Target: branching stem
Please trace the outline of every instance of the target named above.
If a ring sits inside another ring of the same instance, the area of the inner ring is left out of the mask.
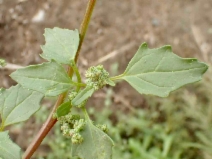
[[[78,92],[80,90],[81,86],[87,86],[85,85],[87,84],[81,83],[81,77],[78,69],[74,61],[72,61],[71,64],[71,66],[76,75],[78,83],[79,84],[80,84],[79,86],[78,84],[77,86],[77,90],[76,91]],[[81,84],[84,84],[82,85]]]
[[[67,94],[67,92],[59,96],[57,101],[50,114],[47,120],[42,127],[35,138],[34,138],[32,142],[29,146],[25,152],[23,156],[23,159],[30,159],[41,143],[48,133],[57,121],[57,119],[53,119],[52,117],[58,106],[62,104]],[[80,41],[79,45],[75,58],[75,62],[77,62],[78,58],[84,38],[86,34],[90,19],[96,2],[96,0],[89,0],[87,6],[86,12],[83,19],[80,29]],[[73,69],[70,67],[68,67],[67,73],[68,73],[71,78],[72,78],[73,74]]]
[[[84,105],[82,108],[85,118],[90,122],[91,122],[90,118]]]

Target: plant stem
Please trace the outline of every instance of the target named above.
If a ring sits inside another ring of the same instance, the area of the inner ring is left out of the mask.
[[[72,61],[71,64],[71,66],[76,75],[77,79],[78,85],[77,86],[77,93],[80,89],[81,87],[82,86],[78,84],[83,84],[84,84],[85,87],[87,85],[83,83],[81,83],[81,77],[78,69],[74,61]]]
[[[85,87],[87,85],[84,83],[79,83],[72,81],[72,83],[76,86],[80,88],[81,87]],[[78,78],[78,77],[77,76],[77,78]]]
[[[80,28],[80,41],[78,49],[76,55],[75,59],[75,63],[77,63],[77,58],[78,60],[79,53],[81,49],[82,44],[83,42],[88,28],[92,13],[96,3],[96,0],[89,0],[87,6],[83,21],[82,22]]]
[[[121,80],[119,79],[125,75],[123,74],[116,76],[110,78],[110,80],[114,81],[119,80]]]
[[[67,92],[64,93],[58,97],[58,99],[49,116],[47,120],[42,127],[35,138],[34,138],[32,142],[29,146],[25,152],[23,156],[23,159],[30,159],[41,143],[48,133],[57,121],[57,119],[53,119],[52,117],[58,106],[62,104],[67,94]],[[96,2],[96,0],[89,0],[87,6],[86,12],[83,19],[80,29],[80,40],[79,45],[75,58],[75,62],[77,62],[78,58],[81,48],[82,44],[84,40],[91,16]],[[70,67],[68,67],[67,73],[68,73],[71,78],[72,78],[73,74],[73,69]]]
[[[88,121],[92,123],[86,109],[84,105],[82,108],[82,109],[85,117]]]
[[[2,121],[0,128],[0,132],[4,130],[4,123]]]

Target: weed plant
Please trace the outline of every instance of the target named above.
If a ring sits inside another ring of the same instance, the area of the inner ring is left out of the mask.
[[[179,99],[177,94],[169,99],[147,100],[150,101],[146,109],[134,111],[134,114],[116,111],[116,115],[117,121],[108,122],[105,119],[103,125],[99,125],[92,116],[99,120],[101,115],[96,110],[89,114],[87,110],[92,107],[87,105],[87,101],[96,91],[101,89],[106,86],[116,87],[117,82],[124,81],[126,82],[139,93],[145,95],[154,95],[160,97],[166,97],[172,92],[185,85],[197,82],[201,80],[203,75],[208,69],[208,65],[193,58],[182,58],[173,53],[171,46],[167,45],[154,49],[150,49],[146,43],[142,43],[126,67],[124,72],[115,76],[111,76],[108,71],[104,69],[103,65],[92,66],[86,70],[84,82],[82,79],[77,64],[80,49],[87,30],[91,15],[96,2],[95,0],[90,0],[80,30],[71,30],[54,27],[53,29],[46,28],[44,35],[46,43],[40,47],[43,52],[40,56],[47,61],[41,64],[27,66],[16,70],[9,76],[19,84],[8,89],[0,88],[0,113],[1,117],[0,134],[0,157],[4,159],[30,159],[48,133],[57,121],[60,123],[61,134],[67,141],[58,144],[63,146],[62,150],[57,149],[55,153],[61,157],[64,153],[64,158],[77,157],[84,159],[112,159],[114,143],[116,140],[124,157],[151,159],[166,158],[178,159],[185,157],[194,158],[201,154],[196,151],[191,151],[200,148],[209,153],[211,144],[208,139],[210,134],[207,126],[211,122],[211,118],[202,119],[206,112],[211,114],[210,108],[207,112],[200,108],[197,109],[200,113],[190,111],[195,104],[199,104],[196,100],[196,95],[189,91],[179,93],[190,98],[188,103],[185,98]],[[7,130],[8,126],[23,122],[27,120],[36,112],[40,109],[40,103],[43,98],[58,96],[58,99],[48,116],[48,118],[23,155],[19,146],[11,141]],[[66,150],[66,142],[71,143],[68,154],[63,152]],[[104,118],[109,118],[112,112],[105,111]],[[1,66],[5,67],[5,60],[0,61]],[[200,140],[204,144],[196,143],[196,139]],[[53,150],[55,144],[49,143]],[[132,105],[130,110],[136,109]],[[72,78],[75,74],[76,79]],[[58,134],[57,130],[54,134]],[[59,138],[54,141],[57,142]]]

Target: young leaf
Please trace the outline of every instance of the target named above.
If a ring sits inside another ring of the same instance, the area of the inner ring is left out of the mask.
[[[42,93],[46,95],[47,96],[56,96],[68,90],[69,90],[69,88],[73,86],[73,82],[72,81],[69,77],[65,70],[61,65],[54,61],[50,61],[52,62],[43,63],[43,64],[29,66],[18,70],[14,72],[10,75],[13,79],[19,83],[25,88],[31,89]]]
[[[62,104],[58,107],[56,113],[58,118],[59,117],[63,116],[69,113],[71,108],[71,102],[69,101],[67,102],[66,102]]]
[[[66,29],[56,28],[51,29],[47,28],[45,31],[44,35],[45,37],[46,43],[43,47],[42,45],[41,47],[43,51],[43,54],[40,56],[49,61],[53,60],[52,59],[62,64],[70,64],[70,61],[74,59],[76,54],[79,43],[79,35],[78,30],[74,30],[74,31]]]
[[[112,157],[112,152],[113,142],[111,138],[101,130],[96,127],[89,121],[87,121],[85,127],[81,133],[79,134],[81,134],[83,138],[83,142],[79,144],[72,144],[72,156],[77,156],[81,158],[82,159],[111,159]]]
[[[43,97],[43,94],[40,93],[35,91],[25,89],[18,84],[18,85],[10,87],[10,88],[4,91],[3,92],[0,96],[0,112],[2,120],[2,123],[4,127],[15,123],[21,122],[26,120],[40,108],[40,102]]]
[[[87,87],[80,91],[77,95],[72,101],[72,105],[74,106],[78,106],[79,105],[84,101],[90,97],[91,97],[94,92],[94,88],[90,87],[87,86]]]
[[[5,159],[21,159],[21,150],[18,145],[14,144],[10,139],[8,133],[9,132],[0,132],[0,158]]]
[[[141,94],[149,94],[156,95],[161,97],[165,97],[169,95],[169,93],[184,85],[198,81],[199,81],[208,68],[206,64],[199,62],[195,59],[182,58],[178,56],[173,53],[170,46],[164,46],[160,48],[156,49],[149,49],[146,43],[143,43],[140,47],[135,55],[131,60],[129,64],[121,78],[125,80]]]

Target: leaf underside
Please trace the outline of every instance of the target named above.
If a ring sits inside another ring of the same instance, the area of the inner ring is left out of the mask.
[[[126,70],[121,78],[125,80],[141,94],[149,94],[156,95],[161,97],[165,97],[169,95],[169,93],[175,90],[184,85],[195,82],[201,80],[203,74],[207,71],[208,67],[205,63],[198,62],[197,59],[186,58],[182,58],[173,53],[170,46],[164,46],[160,48],[156,49],[149,49],[146,43],[143,43],[140,47],[135,55],[131,60]]]
[[[62,64],[70,64],[70,61],[74,59],[76,54],[79,43],[79,35],[78,30],[74,30],[74,31],[66,29],[63,29],[55,27],[56,28],[51,29],[47,28],[46,27],[44,35],[45,37],[46,43],[43,47],[42,45],[41,47],[43,51],[43,54],[40,56],[49,61],[54,60]]]
[[[18,85],[10,87],[9,89],[4,91],[0,96],[0,112],[3,125],[6,126],[17,123],[22,122],[26,120],[40,108],[40,101],[42,100],[43,96],[44,95],[40,93],[32,90],[29,90],[25,89],[18,84]]]
[[[87,85],[87,87],[80,91],[77,95],[72,101],[72,105],[75,106],[79,105],[84,101],[90,97],[91,97],[95,90],[93,89],[95,88],[89,87]]]
[[[73,82],[72,81],[69,77],[65,70],[61,65],[54,61],[50,61],[52,62],[47,62],[42,64],[29,66],[21,69],[19,69],[14,72],[10,75],[11,77],[25,88],[34,90],[42,93],[46,96],[56,96],[70,89],[71,86],[73,86]]]
[[[77,156],[81,158],[82,159],[111,159],[112,157],[112,152],[113,142],[109,136],[102,131],[96,127],[90,122],[87,122],[85,127],[81,134],[83,138],[83,142],[80,144],[72,144],[72,156]]]
[[[21,159],[21,149],[15,144],[11,141],[8,135],[8,132],[0,132],[0,158],[5,159]]]

